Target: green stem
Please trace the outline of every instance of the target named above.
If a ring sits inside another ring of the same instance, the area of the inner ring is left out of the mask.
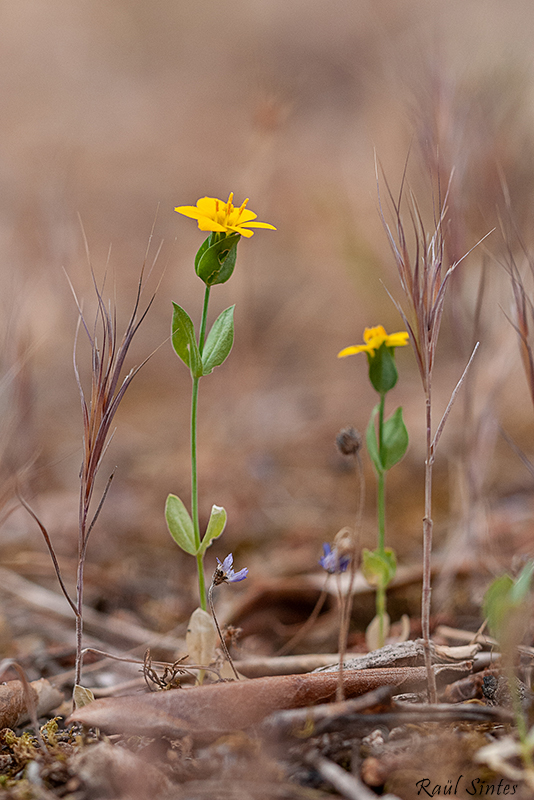
[[[378,533],[378,548],[381,555],[384,555],[385,541],[385,471],[381,468],[378,472],[377,501]],[[385,393],[381,393],[380,398],[378,422],[378,444],[380,463],[383,464],[383,433],[384,417]]]
[[[386,588],[382,585],[378,585],[376,591],[376,612],[379,622],[379,631],[378,644],[379,648],[383,647],[385,643],[385,625],[386,603]]]
[[[199,377],[193,378],[191,412],[191,495],[192,517],[196,549],[200,547],[200,535],[198,501],[197,449],[197,421]],[[196,555],[201,609],[207,611],[206,592],[203,559],[203,554]],[[199,337],[199,350],[202,356],[205,338],[210,290],[210,286],[206,286]]]
[[[206,285],[203,309],[202,314],[201,324],[198,344],[200,353],[202,356],[205,341],[205,337],[207,321],[207,316],[210,293],[210,286]]]
[[[386,475],[385,471],[381,469],[378,473],[377,486],[377,512],[378,534],[378,551],[382,557],[385,552],[385,479]],[[378,585],[376,592],[376,613],[379,620],[379,647],[383,646],[385,642],[385,636],[386,588],[382,585]],[[384,418],[385,392],[381,392],[380,397],[378,424],[378,443],[380,462],[383,463],[383,432]]]
[[[377,510],[378,532],[378,548],[380,555],[384,555],[385,545],[385,473],[381,471],[378,475],[377,496]]]

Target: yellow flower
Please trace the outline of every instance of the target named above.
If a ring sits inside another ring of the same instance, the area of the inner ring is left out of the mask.
[[[276,230],[275,226],[262,222],[252,222],[258,217],[255,213],[246,209],[248,197],[238,209],[233,206],[233,193],[230,193],[227,203],[216,198],[205,197],[198,200],[196,206],[182,206],[175,208],[176,212],[197,220],[199,229],[203,231],[237,233],[250,239],[254,232],[248,228],[264,228]]]
[[[376,350],[383,344],[392,348],[407,345],[409,336],[408,332],[404,331],[388,335],[382,325],[371,328],[365,328],[363,336],[365,344],[356,346],[349,346],[338,353],[338,358],[344,357],[362,352],[367,352],[372,358]]]

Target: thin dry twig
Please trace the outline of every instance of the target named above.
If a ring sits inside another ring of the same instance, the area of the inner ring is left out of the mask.
[[[227,647],[218,622],[215,611],[213,601],[213,589],[215,585],[215,579],[214,577],[208,590],[208,601],[211,612],[219,637],[220,642],[225,656],[230,665],[236,679],[240,681],[240,677],[236,669]]]
[[[270,738],[279,740],[283,737],[303,736],[304,735],[318,737],[328,733],[337,732],[347,736],[360,736],[379,727],[392,728],[404,725],[416,725],[428,722],[438,722],[444,724],[461,721],[482,724],[491,722],[498,723],[510,723],[513,719],[512,712],[499,706],[487,706],[465,703],[447,703],[429,704],[396,702],[392,709],[376,710],[359,710],[356,706],[356,701],[350,700],[344,702],[317,706],[306,709],[295,709],[275,711],[263,721],[261,728]]]
[[[351,546],[349,571],[349,580],[344,597],[342,597],[340,586],[338,594],[341,599],[341,617],[338,643],[339,657],[339,674],[336,698],[338,702],[344,700],[344,690],[343,673],[353,602],[353,589],[357,568],[357,559],[358,539],[362,529],[363,511],[365,504],[365,479],[360,451],[361,438],[357,435],[358,445],[353,453],[357,466],[358,488],[358,501],[354,531],[349,533],[349,539]]]
[[[349,800],[376,800],[376,794],[366,786],[358,776],[348,772],[333,761],[321,755],[319,750],[315,749],[306,753],[303,760],[320,774],[322,778],[333,786],[341,795]],[[400,800],[399,796],[389,793],[383,796],[383,800]]]
[[[311,629],[315,623],[319,615],[328,596],[326,585],[329,575],[327,574],[325,578],[325,585],[322,590],[310,615],[298,630],[275,654],[275,658],[284,656],[291,651],[294,647]]]

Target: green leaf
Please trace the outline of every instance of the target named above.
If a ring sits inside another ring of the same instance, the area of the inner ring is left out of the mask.
[[[394,551],[390,548],[385,548],[382,554],[379,550],[373,551],[364,548],[362,552],[362,572],[366,580],[372,586],[379,586],[386,588],[391,581],[395,577],[397,563]]]
[[[379,403],[374,407],[366,432],[366,438],[367,450],[376,469],[379,474],[384,471],[379,455],[377,438],[375,426],[375,419],[379,410]]]
[[[516,606],[525,600],[530,590],[531,581],[534,570],[534,561],[530,560],[524,567],[515,581],[510,593],[510,600]]]
[[[514,584],[512,577],[508,574],[504,574],[493,581],[484,595],[483,606],[484,615],[488,618],[489,627],[492,634],[499,640],[500,640],[503,629],[503,623],[508,616],[511,609],[510,594]]]
[[[175,495],[169,494],[167,498],[165,509],[165,517],[170,534],[177,544],[186,552],[192,555],[197,555],[193,523],[189,514],[182,501]]]
[[[222,364],[225,361],[231,350],[233,344],[234,334],[234,326],[233,317],[235,304],[221,313],[214,323],[206,340],[202,355],[203,375],[211,374],[212,369]]]
[[[203,555],[212,543],[214,539],[218,538],[223,532],[227,521],[227,514],[224,508],[219,506],[213,505],[211,511],[210,517],[205,534],[199,549],[198,553]]]
[[[237,255],[237,245],[241,237],[240,234],[234,234],[222,235],[220,239],[213,233],[203,244],[197,253],[195,260],[195,271],[207,286],[224,283],[231,277],[235,267]]]
[[[193,322],[183,308],[173,302],[173,315],[171,332],[172,344],[176,353],[181,359],[190,369],[193,377],[196,378],[202,376],[202,363],[196,340]]]
[[[493,581],[486,592],[483,602],[484,613],[488,620],[490,631],[497,640],[502,652],[512,653],[525,635],[530,617],[531,611],[529,599],[530,585],[534,568],[534,561],[529,561],[515,580],[508,574],[502,575]]]
[[[368,354],[369,368],[369,379],[374,388],[382,395],[393,388],[397,382],[398,376],[394,358],[394,350],[387,347],[384,342],[375,352],[373,356]]]
[[[402,407],[398,407],[390,418],[385,421],[383,426],[382,449],[382,461],[384,470],[388,470],[400,461],[406,453],[409,441],[408,433],[402,417]]]

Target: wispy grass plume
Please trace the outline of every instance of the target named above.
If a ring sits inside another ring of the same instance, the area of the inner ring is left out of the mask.
[[[75,376],[80,396],[83,426],[83,450],[80,478],[76,588],[75,597],[68,591],[62,576],[51,538],[45,527],[25,500],[19,494],[19,499],[40,527],[52,559],[61,589],[74,613],[76,625],[75,685],[80,685],[83,660],[82,642],[83,634],[83,614],[84,570],[89,538],[97,520],[113,479],[113,472],[109,477],[103,492],[97,502],[95,495],[96,480],[105,453],[113,435],[111,427],[118,408],[130,384],[147,359],[123,376],[126,358],[134,337],[154,300],[155,292],[145,306],[141,308],[145,269],[143,265],[139,279],[133,309],[122,337],[118,334],[115,304],[106,304],[103,297],[104,283],[99,287],[92,268],[91,273],[97,301],[97,309],[92,327],[86,322],[81,305],[71,284],[72,289],[79,313],[79,319],[76,333],[73,359]],[[78,367],[77,346],[80,327],[85,331],[90,347],[91,384],[88,393],[84,388]]]
[[[447,197],[438,199],[438,206],[432,230],[427,230],[415,197],[411,193],[407,204],[411,228],[410,235],[405,228],[401,208],[404,204],[406,169],[398,196],[394,197],[386,181],[385,183],[392,209],[394,224],[393,230],[386,220],[380,194],[380,183],[377,169],[377,179],[380,213],[395,260],[402,288],[407,301],[409,311],[405,312],[400,304],[394,301],[402,317],[410,338],[420,375],[425,397],[426,447],[425,470],[425,505],[423,523],[423,582],[421,615],[430,702],[437,702],[435,677],[431,666],[430,645],[431,562],[433,528],[432,511],[432,480],[436,448],[448,415],[474,355],[474,351],[464,372],[452,394],[444,414],[434,433],[432,422],[432,381],[436,349],[441,323],[446,293],[452,274],[468,253],[457,261],[447,264],[444,225],[446,215]],[[409,236],[413,243],[409,245]]]
[[[88,541],[108,492],[113,476],[112,472],[93,514],[91,511],[96,477],[112,435],[111,426],[118,408],[132,380],[144,363],[132,369],[121,379],[125,360],[133,339],[154,300],[153,294],[144,310],[140,311],[141,296],[143,287],[143,270],[140,275],[134,307],[121,340],[117,332],[116,308],[108,309],[104,301],[93,273],[93,283],[98,303],[96,316],[92,332],[88,328],[79,303],[80,320],[89,340],[91,351],[91,388],[89,398],[85,394],[78,370],[75,345],[74,360],[74,369],[80,395],[83,424],[83,455],[80,473],[80,487],[78,537],[78,562],[76,592],[76,650],[75,683],[79,684],[81,679],[83,619],[82,613],[83,599],[84,569]],[[101,342],[97,341],[100,333]]]

